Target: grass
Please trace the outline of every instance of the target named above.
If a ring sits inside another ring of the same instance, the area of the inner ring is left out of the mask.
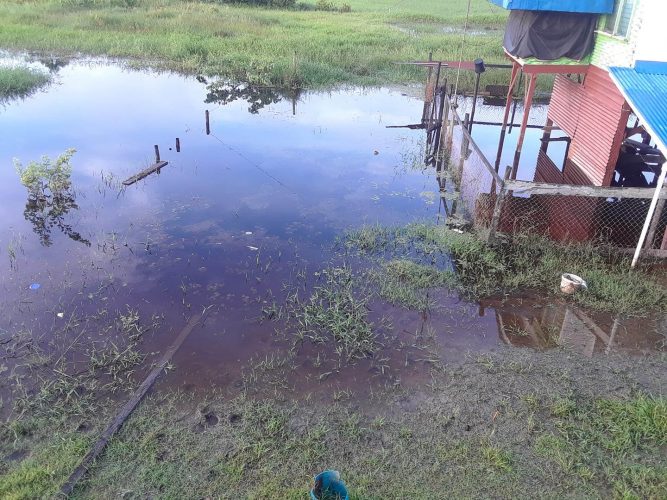
[[[168,0],[48,0],[42,1],[6,0],[0,4],[0,16],[3,20],[3,29],[0,33],[0,47],[69,55],[73,54],[102,55],[114,58],[129,58],[139,65],[216,75],[262,85],[319,87],[343,84],[379,84],[424,81],[424,70],[395,64],[396,62],[425,59],[430,51],[439,59],[459,59],[463,37],[461,28],[465,23],[467,2],[463,0],[406,2],[374,0],[348,0],[352,12],[314,11],[315,1],[304,1],[292,10],[268,9],[214,1]],[[483,0],[473,0],[469,22],[470,31],[463,49],[463,57],[469,61],[480,56],[491,63],[504,61],[501,41],[506,12]],[[464,82],[471,83],[470,75],[464,75]],[[507,79],[503,73],[498,81]]]
[[[16,66],[12,67],[0,67],[0,104],[15,99],[26,98],[41,88],[47,85],[51,80],[50,75],[41,71],[31,68],[23,66]]]
[[[574,295],[572,300],[592,309],[635,315],[667,311],[667,291],[648,264],[632,272],[628,271],[630,262],[627,256],[615,254],[607,255],[594,246],[582,244],[559,244],[540,237],[517,234],[512,240],[505,240],[493,245],[486,244],[480,236],[474,233],[458,233],[441,226],[419,223],[414,223],[403,227],[391,228],[368,226],[349,234],[344,241],[349,249],[355,249],[364,254],[412,260],[411,271],[419,270],[417,277],[421,274],[435,286],[451,283],[469,298],[479,298],[506,292],[531,289],[554,295],[559,294],[560,275],[567,271],[583,276],[589,284],[588,291]],[[384,270],[390,281],[396,273],[395,264],[384,264]],[[448,265],[454,270],[452,277],[441,268]],[[428,276],[423,269],[423,265],[430,266],[432,275]],[[407,264],[400,264],[405,269]]]
[[[428,405],[406,414],[388,412],[382,416],[367,414],[335,401],[325,406],[300,402],[257,401],[241,397],[232,398],[212,395],[206,403],[196,402],[181,394],[151,397],[136,411],[74,494],[74,498],[106,498],[130,495],[169,498],[195,497],[254,498],[304,498],[316,473],[327,468],[338,468],[354,499],[387,498],[436,498],[446,489],[454,497],[484,497],[488,495],[529,498],[536,483],[555,498],[566,494],[575,497],[663,498],[667,485],[660,447],[665,445],[666,401],[639,395],[626,400],[596,399],[581,401],[575,413],[567,417],[553,417],[537,411],[538,427],[553,430],[538,431],[533,446],[517,440],[451,432],[444,407]],[[91,442],[91,437],[58,429],[49,445],[21,462],[7,466],[0,480],[2,498],[31,498],[51,495]],[[525,413],[514,413],[511,418],[525,418]]]
[[[536,442],[535,447],[538,453],[549,458],[565,474],[577,476],[587,481],[603,482],[612,486],[615,498],[663,498],[667,492],[667,466],[659,457],[667,441],[667,401],[661,398],[654,398],[640,395],[629,401],[602,399],[579,407],[569,400],[565,412],[561,402],[555,403],[556,431],[542,434]],[[638,460],[642,450],[649,450],[651,458]]]
[[[349,266],[330,267],[315,274],[318,280],[307,298],[300,298],[298,287],[289,297],[287,303],[288,324],[293,327],[296,337],[299,341],[309,340],[315,343],[325,343],[329,337],[333,340],[336,352],[340,357],[348,360],[369,355],[378,348],[378,328],[383,325],[376,325],[368,319],[370,294],[354,276]]]

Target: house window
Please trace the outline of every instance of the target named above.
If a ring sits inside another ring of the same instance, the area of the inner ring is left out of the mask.
[[[615,5],[614,12],[606,17],[603,31],[619,37],[627,38],[634,8],[635,6],[636,0],[617,0]]]

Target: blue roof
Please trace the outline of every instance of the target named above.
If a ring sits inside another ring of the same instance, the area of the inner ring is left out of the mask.
[[[509,10],[558,11],[565,12],[611,14],[613,11],[615,0],[488,0],[492,3]]]
[[[667,62],[637,61],[634,68],[616,67],[609,67],[610,75],[644,126],[658,144],[663,153],[667,154]]]

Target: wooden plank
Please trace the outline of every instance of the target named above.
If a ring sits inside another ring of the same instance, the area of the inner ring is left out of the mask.
[[[169,163],[166,161],[159,161],[135,175],[131,177],[124,181],[123,180],[123,185],[128,186],[133,184],[153,173],[160,170],[160,169]]]
[[[78,481],[83,477],[95,460],[102,452],[110,440],[121,427],[143,398],[160,374],[166,367],[175,353],[202,318],[204,314],[195,314],[180,333],[174,342],[165,352],[162,357],[126,404],[122,408],[94,445],[84,457],[80,463],[61,488],[60,493],[65,497],[69,497],[73,491]]]
[[[535,194],[564,195],[575,196],[626,198],[651,199],[655,191],[653,188],[608,187],[589,186],[579,185],[553,184],[515,180],[508,180],[506,183],[509,189],[516,192]],[[667,199],[667,187],[663,188],[659,197],[661,199]]]

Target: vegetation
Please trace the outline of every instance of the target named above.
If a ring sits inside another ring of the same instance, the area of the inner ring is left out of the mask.
[[[8,101],[14,99],[27,97],[51,81],[51,77],[46,73],[27,67],[0,67],[0,104]]]
[[[339,469],[354,498],[437,498],[445,489],[454,497],[476,497],[531,498],[536,484],[553,497],[662,498],[667,490],[667,476],[662,453],[667,435],[667,401],[638,392],[621,400],[613,396],[577,397],[564,414],[551,412],[556,400],[566,399],[567,386],[555,389],[562,379],[554,376],[554,360],[544,359],[546,365],[522,375],[494,360],[495,372],[472,371],[459,367],[444,378],[434,375],[434,389],[423,403],[409,412],[395,410],[408,395],[405,391],[379,393],[369,402],[382,408],[367,412],[344,402],[258,400],[212,394],[203,402],[182,394],[156,395],[145,401],[117,436],[74,495],[76,499],[125,496],[263,498],[304,498],[316,473],[329,467]],[[87,419],[86,424],[49,421],[47,441],[38,452],[15,462],[4,462],[0,485],[2,498],[31,498],[52,495],[91,443],[103,420]],[[46,421],[33,421],[12,439],[16,450],[24,447],[39,434],[46,434]],[[496,389],[498,375],[507,382],[548,392],[526,394],[524,398],[510,397]],[[484,400],[470,400],[468,389],[485,396]],[[605,369],[598,371],[604,378],[611,374]],[[451,391],[452,383],[461,391]]]
[[[403,282],[412,282],[422,288],[428,281],[433,286],[453,284],[467,297],[477,298],[524,289],[538,289],[546,293],[558,294],[561,274],[566,271],[583,276],[590,286],[587,292],[573,295],[572,300],[590,308],[634,315],[667,311],[667,290],[658,280],[658,276],[647,266],[628,273],[630,262],[627,256],[614,254],[606,255],[597,248],[584,244],[559,244],[540,237],[519,234],[510,240],[504,240],[489,246],[476,233],[460,233],[441,226],[417,223],[397,228],[365,227],[348,235],[345,241],[349,248],[358,249],[361,253],[404,259],[409,256],[413,263],[408,264],[403,260],[383,264],[385,278],[391,281],[398,275]],[[454,274],[447,273],[445,268],[452,268]],[[424,269],[424,265],[430,266],[431,270]]]
[[[72,157],[76,151],[75,149],[69,149],[53,161],[47,156],[43,156],[40,161],[30,162],[25,168],[18,159],[14,159],[14,166],[21,179],[21,183],[29,190],[32,195],[37,197],[44,196],[47,191],[52,194],[70,189],[71,183],[71,177],[72,169],[70,163]]]
[[[350,0],[341,4],[311,0],[300,2],[293,9],[261,8],[257,6],[213,1],[171,0],[46,0],[40,1],[8,0],[0,3],[0,16],[3,20],[0,47],[63,54],[81,53],[131,59],[137,64],[227,77],[240,81],[264,85],[320,87],[341,84],[374,84],[401,83],[424,80],[424,70],[396,63],[427,58],[429,51],[433,51],[434,57],[449,60],[458,59],[461,53],[467,1],[424,0],[419,2],[389,2],[381,0]],[[473,0],[469,22],[469,34],[461,56],[469,60],[481,57],[490,62],[503,62],[501,41],[505,12],[482,0]],[[485,78],[490,82],[493,76],[491,71]],[[505,73],[497,75],[504,81]]]
[[[300,287],[296,287],[287,299],[286,312],[289,326],[293,328],[298,341],[310,340],[315,343],[325,343],[329,337],[334,341],[336,353],[343,359],[347,360],[358,357],[363,357],[373,352],[377,347],[378,333],[377,329],[383,325],[374,325],[368,318],[368,305],[372,295],[354,276],[349,266],[341,266],[325,269],[316,273],[317,281],[307,299],[301,299],[299,292]]]
[[[538,453],[548,458],[565,473],[579,476],[586,480],[601,479],[612,486],[615,498],[662,498],[667,492],[667,465],[662,461],[645,460],[637,461],[637,457],[644,448],[656,454],[667,442],[667,401],[640,395],[631,401],[601,400],[579,407],[573,404],[567,406],[567,411],[556,411],[555,432],[545,433],[536,441],[535,448]]]

